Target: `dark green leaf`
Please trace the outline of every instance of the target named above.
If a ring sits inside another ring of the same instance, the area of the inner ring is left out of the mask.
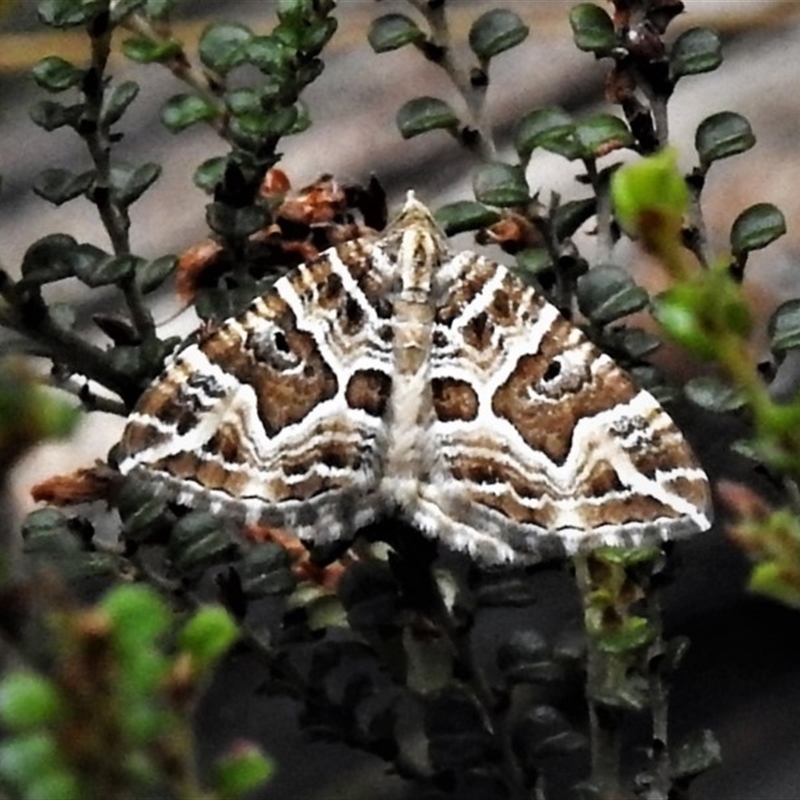
[[[218,184],[222,182],[228,162],[227,156],[210,158],[199,165],[196,170],[193,177],[194,183],[200,188],[210,194],[214,192]]]
[[[242,589],[246,596],[254,598],[286,593],[294,587],[296,582],[291,572],[288,555],[285,549],[276,543],[263,543],[250,550],[236,567],[241,579]]]
[[[83,79],[84,71],[62,58],[55,56],[50,56],[40,60],[31,70],[31,74],[38,85],[50,92],[57,93],[76,85]]]
[[[577,298],[580,311],[596,325],[603,325],[645,308],[649,302],[649,296],[646,291],[637,285],[629,274],[622,268],[612,264],[598,265],[579,278],[577,286]]]
[[[123,540],[142,541],[155,532],[165,529],[166,499],[153,496],[134,482],[129,481],[124,483],[117,499],[119,510],[123,525],[121,533]]]
[[[684,780],[693,777],[722,762],[721,748],[713,733],[708,730],[704,730],[692,736],[690,740],[680,745],[672,760],[673,766],[671,773],[672,780]]]
[[[396,123],[403,138],[408,139],[428,131],[436,129],[447,129],[453,131],[459,126],[459,120],[452,108],[445,102],[434,97],[424,96],[410,100],[401,107],[396,116]]]
[[[83,548],[79,537],[75,535],[76,531],[74,524],[64,513],[54,508],[44,508],[28,514],[21,526],[21,534],[23,539],[25,552],[56,556],[70,557],[81,552]]]
[[[63,234],[52,234],[36,241],[28,249],[24,255],[21,270],[24,283],[35,284],[42,284],[56,281],[73,275],[78,257],[78,245],[73,237]]]
[[[561,670],[552,661],[549,647],[543,636],[533,629],[513,631],[510,638],[498,648],[496,657],[498,667],[510,683],[549,681],[563,676]]]
[[[263,113],[264,110],[261,103],[261,98],[258,92],[253,89],[248,87],[237,89],[227,92],[224,97],[225,103],[232,114],[239,115],[256,112]]]
[[[107,256],[101,251],[91,245],[79,245],[79,252],[83,256],[76,265],[75,274],[86,285],[93,288],[119,282],[133,273],[139,265],[144,263],[143,259],[127,254]]]
[[[215,119],[220,113],[219,109],[210,101],[196,95],[188,94],[180,94],[172,97],[167,101],[161,111],[161,121],[171,132],[175,133],[201,121],[209,121]]]
[[[522,42],[528,36],[529,30],[517,14],[509,10],[500,8],[488,11],[483,14],[472,24],[469,34],[469,44],[471,49],[481,61],[485,62],[502,52],[511,48]]]
[[[516,262],[519,269],[525,276],[530,276],[534,277],[540,273],[553,268],[553,262],[550,253],[546,248],[540,247],[534,248],[527,248],[519,252],[516,256]]]
[[[236,553],[230,520],[204,512],[196,511],[186,515],[174,526],[169,545],[170,556],[177,570],[183,574],[200,572],[213,565],[225,562]]]
[[[661,341],[657,336],[635,327],[624,327],[619,330],[609,331],[611,341],[617,347],[625,352],[632,360],[640,360],[646,358],[661,346]]]
[[[100,13],[107,7],[107,3],[102,0],[40,0],[37,9],[39,19],[45,24],[59,28],[63,28],[86,24],[96,15]]]
[[[781,211],[775,206],[769,203],[758,203],[742,211],[732,225],[730,240],[733,253],[738,257],[746,253],[765,247],[786,233],[786,221]]]
[[[479,203],[471,201],[459,201],[440,207],[435,213],[436,220],[448,236],[489,226],[497,221],[500,217],[497,212]]]
[[[181,42],[174,40],[153,40],[142,37],[132,37],[123,41],[122,50],[126,57],[133,61],[140,63],[163,63],[180,54],[182,50]]]
[[[400,607],[398,587],[387,565],[379,562],[366,563],[358,562],[349,567],[342,577],[338,589],[340,599],[346,610],[350,626],[357,630],[373,630],[397,624],[397,615]]]
[[[569,17],[575,43],[579,49],[598,54],[606,54],[617,44],[613,21],[605,10],[591,3],[581,3],[571,9]]]
[[[92,170],[77,174],[64,169],[53,168],[43,170],[35,179],[32,188],[37,195],[57,206],[69,201],[83,194],[92,186],[96,173]]]
[[[597,114],[577,123],[575,127],[575,134],[583,149],[585,156],[600,157],[617,149],[631,146],[634,141],[633,135],[624,121],[610,114]]]
[[[300,45],[300,50],[306,57],[318,54],[337,29],[338,23],[336,19],[331,17],[318,20],[307,27],[306,26]],[[306,85],[305,78],[302,85]]]
[[[684,31],[675,41],[670,51],[669,57],[670,65],[670,75],[673,81],[685,75],[698,74],[711,71],[717,68],[722,62],[721,42],[717,34],[710,29],[698,27]]]
[[[719,413],[731,412],[744,406],[746,401],[741,392],[731,385],[709,376],[701,376],[690,379],[684,386],[684,393],[691,401],[702,408]]]
[[[198,46],[200,59],[204,65],[223,75],[235,67],[245,62],[248,56],[247,46],[253,35],[250,29],[243,25],[232,23],[224,23],[210,26],[203,32]]]
[[[781,304],[772,315],[769,322],[769,334],[771,341],[771,348],[773,352],[780,353],[800,347],[800,299],[791,299]]]
[[[139,84],[133,81],[125,81],[115,86],[104,98],[101,114],[101,122],[109,127],[116,123],[121,117],[124,112],[137,96],[139,91]]]
[[[172,255],[167,255],[150,262],[142,264],[137,268],[136,276],[141,290],[144,295],[158,289],[174,270],[177,263],[177,258]]]
[[[53,101],[42,101],[31,106],[30,117],[35,124],[47,131],[51,131],[64,126],[76,127],[83,113],[83,104],[77,104],[69,106]]]
[[[537,146],[573,158],[578,155],[574,138],[574,121],[568,113],[557,107],[551,107],[536,110],[523,117],[518,126],[515,138],[515,147],[521,159],[526,161]]]
[[[597,206],[597,198],[591,197],[583,200],[569,201],[557,207],[551,217],[551,222],[555,234],[558,240],[562,241],[570,237],[589,219],[595,215]]]
[[[273,75],[282,73],[291,63],[293,56],[292,50],[276,37],[272,35],[253,36],[246,45],[246,58],[248,62],[256,67],[265,74]]]
[[[481,165],[473,174],[473,190],[477,200],[488,205],[501,207],[526,204],[530,198],[530,193],[525,177],[524,171],[521,167],[498,162]]]
[[[474,697],[465,690],[458,688],[453,684],[436,695],[426,698],[425,715],[425,731],[429,740],[428,755],[436,771],[459,770],[486,763],[492,748],[492,737],[486,727],[484,711]]]
[[[113,167],[111,171],[111,178],[114,195],[119,203],[124,206],[128,206],[135,202],[157,179],[161,172],[161,168],[158,164],[150,162],[135,168],[124,166]]]
[[[702,167],[705,171],[715,161],[744,152],[752,147],[756,140],[749,123],[745,118],[738,114],[726,111],[709,116],[700,123],[695,135],[695,147],[698,153]]]
[[[248,206],[241,208],[236,208],[220,202],[216,202],[207,205],[206,216],[209,227],[215,232],[225,237],[240,239],[246,237],[262,228],[266,221],[266,213],[263,208],[256,206]]]
[[[144,6],[147,0],[117,0],[110,6],[111,14],[111,18],[114,23],[119,23],[131,14],[141,10]]]
[[[372,22],[368,35],[368,40],[374,52],[379,53],[397,49],[406,45],[425,40],[425,35],[412,19],[402,14],[388,14],[379,17]]]

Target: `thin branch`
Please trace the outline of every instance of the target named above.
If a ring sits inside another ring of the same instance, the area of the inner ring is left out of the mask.
[[[444,3],[433,5],[424,0],[408,0],[408,2],[424,16],[430,28],[430,41],[442,55],[435,62],[441,66],[463,98],[469,113],[469,127],[473,128],[478,134],[475,150],[484,161],[495,160],[497,152],[491,129],[485,114],[485,101],[488,79],[477,84],[471,79],[474,69],[480,70],[485,76],[485,69],[479,65],[472,69],[461,63],[455,57]]]

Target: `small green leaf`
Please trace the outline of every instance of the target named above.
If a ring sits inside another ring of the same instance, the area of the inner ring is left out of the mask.
[[[286,593],[294,587],[296,582],[291,572],[287,551],[278,544],[269,542],[258,545],[248,552],[236,568],[240,576],[243,591],[248,598],[255,598]]]
[[[110,11],[111,20],[116,24],[120,23],[128,16],[140,10],[144,7],[146,0],[117,0],[111,6]]]
[[[227,238],[242,239],[261,229],[266,222],[266,213],[264,209],[258,206],[246,206],[242,208],[236,208],[220,202],[215,202],[208,205],[206,211],[206,217],[209,227],[215,232]]]
[[[103,0],[39,0],[37,10],[40,21],[53,27],[64,28],[87,24],[92,18],[107,8],[107,3]]]
[[[689,203],[689,191],[685,181],[677,166],[675,153],[669,148],[652,156],[624,165],[613,174],[611,184],[612,199],[617,219],[624,230],[631,236],[647,236],[661,231],[665,235],[677,235]]]
[[[122,539],[134,542],[146,540],[154,531],[163,526],[163,519],[166,508],[166,500],[158,497],[146,499],[139,497],[128,497],[123,490],[119,499],[121,515],[123,519]],[[124,487],[133,494],[133,484],[129,483]],[[133,365],[132,372],[137,368]]]
[[[597,637],[597,645],[599,650],[609,654],[620,655],[644,647],[654,639],[655,632],[647,619],[643,617],[633,616],[624,619],[620,625],[601,629],[593,632]]]
[[[77,174],[65,169],[52,168],[43,170],[35,179],[32,188],[37,195],[57,206],[69,201],[83,194],[92,186],[96,173],[92,170]]]
[[[253,36],[246,45],[246,58],[249,63],[256,67],[262,72],[269,75],[279,75],[289,66],[293,57],[293,51],[277,37],[273,35]]]
[[[591,3],[581,3],[571,9],[569,17],[575,43],[578,48],[584,51],[593,52],[600,55],[608,53],[617,43],[613,21],[605,10]]]
[[[111,178],[114,195],[120,204],[127,207],[139,199],[144,192],[157,180],[161,173],[161,166],[151,161],[134,168],[123,166],[117,166],[111,169]]]
[[[768,329],[771,342],[771,348],[773,352],[780,353],[800,347],[800,299],[791,299],[781,304],[771,316]]]
[[[425,35],[412,19],[402,14],[388,14],[379,17],[372,22],[368,35],[368,40],[374,52],[379,53],[397,49],[404,46],[425,40]]]
[[[219,109],[210,101],[194,94],[180,94],[172,97],[166,102],[161,111],[161,120],[167,129],[174,133],[179,132],[192,125],[204,121],[210,121],[216,118],[220,113]]]
[[[58,691],[50,680],[32,672],[20,671],[9,674],[0,683],[0,719],[7,728],[16,731],[47,725],[56,721],[63,711],[63,705]]]
[[[165,603],[154,590],[144,585],[130,584],[115,587],[109,591],[99,603],[99,608],[107,614],[113,626],[115,639],[127,654],[145,648],[151,648],[158,638],[166,632],[171,622],[171,615]]]
[[[634,143],[633,135],[624,121],[610,114],[597,114],[577,123],[575,127],[575,135],[582,146],[584,156],[600,157],[620,148],[629,147]]]
[[[577,298],[580,311],[596,325],[604,325],[645,308],[649,302],[649,294],[636,284],[632,277],[622,268],[612,264],[603,264],[592,269],[579,278],[577,286]]]
[[[715,161],[747,151],[755,144],[756,140],[749,123],[744,117],[733,112],[726,111],[709,116],[700,123],[695,135],[695,147],[699,155],[701,166],[704,171]]]
[[[516,255],[516,262],[519,269],[526,276],[535,276],[547,270],[552,269],[553,263],[550,252],[544,247],[528,248],[521,251]]]
[[[177,263],[177,258],[173,255],[167,255],[150,262],[144,263],[137,267],[136,276],[141,290],[143,294],[147,294],[159,288],[163,283],[173,272]]]
[[[559,241],[567,239],[576,233],[579,227],[595,215],[597,208],[597,200],[594,196],[585,199],[569,201],[558,206],[551,216],[551,223],[556,236]]]
[[[248,743],[239,743],[216,762],[212,781],[215,791],[221,800],[235,800],[252,791],[262,785],[270,778],[274,771],[274,763],[256,747]]]
[[[74,238],[65,234],[52,234],[34,242],[24,254],[21,269],[24,284],[42,284],[56,281],[73,276],[77,258],[78,245]]]
[[[459,201],[440,207],[435,213],[435,219],[449,237],[459,233],[480,229],[493,224],[499,220],[500,216],[497,212],[479,203],[471,201]]]
[[[50,56],[40,60],[30,71],[37,85],[53,93],[61,92],[80,83],[85,73],[66,60],[56,56]]]
[[[732,225],[730,240],[732,251],[736,257],[765,247],[786,233],[786,222],[783,214],[777,207],[769,203],[760,203],[749,207],[740,213]]]
[[[25,784],[25,800],[39,800],[43,798],[58,798],[58,800],[84,800],[86,796],[84,789],[75,775],[67,769],[49,765]]]
[[[184,626],[178,637],[178,643],[181,650],[190,654],[193,658],[194,666],[202,672],[209,671],[239,636],[238,628],[228,612],[220,606],[209,606],[199,609]]]
[[[203,32],[198,47],[200,59],[204,65],[223,75],[232,69],[244,63],[248,56],[247,47],[253,35],[251,30],[244,25],[232,23],[225,23],[210,26]]]
[[[731,412],[743,407],[746,403],[746,399],[738,389],[711,376],[701,376],[690,379],[684,386],[684,393],[694,403],[704,409],[720,413]]]
[[[800,589],[796,577],[788,573],[781,563],[774,561],[765,561],[754,566],[749,579],[748,587],[750,591],[764,595],[776,601],[795,608],[800,608]]]
[[[455,113],[447,103],[434,97],[424,96],[410,100],[401,107],[396,116],[396,123],[403,138],[408,139],[428,131],[436,129],[447,129],[453,131],[457,129],[460,123]]]
[[[473,172],[473,190],[477,200],[488,205],[502,207],[508,206],[523,205],[530,200],[530,191],[525,178],[524,170],[519,166],[498,162],[493,162],[481,166]]]
[[[195,171],[193,178],[195,185],[210,194],[214,192],[216,188],[223,180],[229,159],[226,156],[209,158],[200,164]]]
[[[0,743],[0,775],[7,781],[25,786],[36,780],[47,766],[52,768],[60,764],[62,760],[57,743],[51,734],[43,732],[34,732],[9,738]]]
[[[131,60],[138,63],[163,63],[179,55],[183,49],[180,42],[172,39],[164,40],[153,40],[142,37],[132,37],[123,41],[122,48],[124,55]]]
[[[671,775],[673,780],[683,782],[698,775],[712,767],[722,763],[722,753],[720,745],[713,733],[709,730],[703,730],[691,735],[690,739],[679,746],[673,756]]]
[[[188,514],[180,519],[173,529],[169,545],[170,556],[178,572],[185,575],[201,572],[210,566],[224,562],[234,554],[235,549],[229,520],[218,518],[206,512],[198,511]]]
[[[721,43],[718,35],[713,31],[707,28],[696,27],[684,31],[674,42],[669,54],[670,70],[670,75],[673,81],[677,81],[682,76],[702,73],[712,71],[722,63],[722,56]]]
[[[469,34],[469,44],[471,49],[481,61],[485,62],[502,52],[520,44],[528,35],[529,29],[517,14],[507,9],[494,9],[486,12],[473,22]]]
[[[79,252],[87,255],[76,263],[75,274],[83,283],[92,288],[117,283],[132,274],[145,260],[129,254],[107,256],[97,249],[90,245],[80,245]]]
[[[76,104],[68,106],[58,102],[45,100],[34,104],[30,111],[31,120],[40,127],[49,132],[65,126],[76,128],[84,111],[83,104]]]
[[[133,81],[125,81],[113,87],[105,96],[101,113],[101,123],[109,127],[115,124],[120,118],[139,93],[139,84]]]
[[[571,116],[561,108],[555,107],[550,107],[536,110],[523,117],[518,126],[515,138],[515,147],[521,159],[526,160],[536,148],[540,147],[573,158],[577,156],[577,147],[574,137],[575,124]]]

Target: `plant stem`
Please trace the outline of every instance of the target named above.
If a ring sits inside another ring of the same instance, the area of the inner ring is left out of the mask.
[[[587,629],[586,697],[588,708],[590,731],[591,765],[590,783],[595,789],[602,800],[616,800],[624,796],[620,778],[621,730],[619,711],[603,703],[601,699],[608,669],[608,656],[599,649],[597,639]],[[574,560],[576,576],[585,612],[589,609],[589,599],[594,588],[590,573],[587,556],[579,555]]]
[[[484,162],[493,161],[496,157],[496,150],[490,126],[486,120],[485,111],[486,83],[473,83],[470,69],[455,58],[444,3],[434,5],[424,0],[408,0],[408,2],[424,16],[430,28],[430,42],[441,54],[435,61],[441,66],[463,98],[469,114],[469,126],[477,132],[477,140],[473,148]],[[485,74],[485,69],[481,66],[476,68]]]

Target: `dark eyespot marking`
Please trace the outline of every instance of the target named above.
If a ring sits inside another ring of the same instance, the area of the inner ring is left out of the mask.
[[[547,382],[552,381],[560,375],[561,371],[561,364],[557,361],[551,361],[542,376],[542,381]]]

